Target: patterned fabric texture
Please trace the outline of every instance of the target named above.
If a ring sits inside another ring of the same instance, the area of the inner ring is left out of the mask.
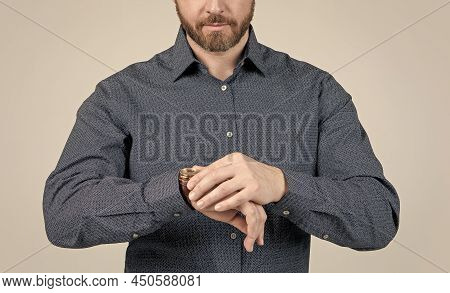
[[[44,184],[43,205],[46,233],[52,244],[65,248],[85,248],[97,245],[128,242],[124,272],[308,272],[311,235],[340,246],[359,251],[377,250],[387,246],[398,232],[400,205],[398,195],[392,184],[383,176],[383,168],[373,151],[368,136],[360,122],[351,96],[328,72],[259,43],[252,25],[246,46],[231,76],[223,81],[209,74],[207,68],[195,56],[186,39],[186,33],[180,25],[175,44],[146,61],[132,64],[101,81],[78,109],[75,123],[57,164]],[[177,179],[179,168],[195,165],[206,165],[232,152],[240,152],[259,161],[282,168],[288,183],[288,191],[280,201],[263,205],[268,216],[265,226],[264,246],[255,245],[253,252],[247,252],[243,246],[245,235],[233,226],[213,220],[188,207],[181,197]]]

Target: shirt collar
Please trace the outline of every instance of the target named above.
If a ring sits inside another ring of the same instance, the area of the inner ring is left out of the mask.
[[[186,38],[186,32],[180,24],[180,26],[172,52],[172,66],[173,64],[172,80],[174,81],[183,74],[192,63],[201,63],[195,56]],[[249,38],[245,47],[243,55],[241,57],[239,62],[249,59],[265,77],[267,73],[267,69],[263,59],[263,50],[262,45],[258,42],[252,25],[250,23],[249,30]]]

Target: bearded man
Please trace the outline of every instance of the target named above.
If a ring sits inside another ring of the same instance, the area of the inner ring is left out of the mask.
[[[133,64],[98,83],[94,91],[79,108],[76,121],[56,168],[49,176],[45,186],[43,206],[48,239],[56,246],[70,248],[84,248],[104,244],[128,242],[124,271],[152,273],[161,272],[308,272],[311,235],[338,245],[359,251],[377,250],[386,247],[398,232],[400,203],[396,190],[384,176],[382,167],[371,147],[368,136],[360,122],[351,96],[328,72],[259,43],[252,23],[255,7],[255,0],[174,0],[176,11],[181,22],[175,44],[146,61]],[[187,193],[180,186],[180,169],[191,166],[194,174],[187,182]]]

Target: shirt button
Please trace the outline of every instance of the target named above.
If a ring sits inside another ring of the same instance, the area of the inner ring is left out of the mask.
[[[140,235],[136,233],[135,232],[132,236],[133,239],[137,239],[139,236]]]
[[[222,85],[221,88],[222,91],[226,91],[227,89],[227,85]]]
[[[329,235],[328,234],[324,234],[323,237],[323,239],[328,239],[329,237]]]
[[[180,213],[174,213],[173,216],[175,217],[179,217],[180,215]]]
[[[230,131],[229,130],[226,134],[228,138],[229,136],[229,138],[233,136],[233,133]]]
[[[230,234],[231,239],[236,239],[237,236],[236,233],[234,233],[234,232]]]
[[[283,213],[283,215],[288,215],[291,213],[287,210],[284,210]]]

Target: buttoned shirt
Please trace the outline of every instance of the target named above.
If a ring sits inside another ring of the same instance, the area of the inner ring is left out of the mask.
[[[207,67],[197,59],[187,41],[185,30],[180,26],[174,45],[145,61],[132,64],[100,81],[78,109],[75,122],[56,166],[46,180],[43,201],[46,234],[53,245],[66,248],[85,248],[103,244],[128,243],[124,272],[309,272],[311,235],[339,246],[359,251],[374,250],[386,247],[396,234],[399,226],[399,199],[395,188],[384,176],[382,166],[373,151],[367,134],[359,120],[352,97],[330,73],[259,43],[251,24],[248,40],[232,74],[223,81],[210,74]],[[263,205],[267,218],[264,228],[264,246],[255,245],[253,252],[247,252],[243,244],[246,235],[232,225],[209,218],[199,211],[190,209],[181,196],[178,181],[178,169],[195,165],[207,165],[231,153],[241,154],[281,169],[286,179],[288,191],[279,201]]]

